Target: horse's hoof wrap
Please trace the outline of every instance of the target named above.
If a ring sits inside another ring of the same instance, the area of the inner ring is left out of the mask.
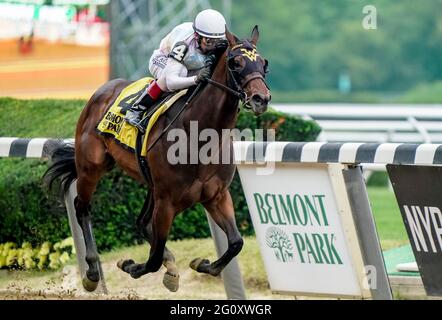
[[[189,265],[191,269],[195,270],[196,272],[197,270],[197,268],[200,263],[201,263],[202,259],[203,258],[195,258],[195,259],[191,261]]]
[[[93,281],[91,280],[85,275],[82,280],[82,284],[84,289],[89,292],[91,292],[95,291],[97,287],[99,282],[97,281]]]
[[[205,265],[209,265],[210,263],[211,262],[207,259],[199,258],[195,258],[197,259],[192,260],[189,266],[194,270],[198,272],[203,272],[201,269],[202,266]]]
[[[117,262],[117,267],[122,270],[125,271],[124,268],[127,266],[135,263],[132,259],[126,260],[127,259],[122,259]]]
[[[179,274],[172,274],[168,272],[167,271],[164,275],[163,280],[163,284],[166,288],[172,292],[174,292],[178,291],[179,287]]]

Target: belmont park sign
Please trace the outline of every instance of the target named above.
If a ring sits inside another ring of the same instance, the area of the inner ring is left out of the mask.
[[[266,175],[257,174],[258,165],[248,165],[239,163],[238,168],[246,198],[272,291],[282,293],[322,296],[369,297],[371,292],[363,285],[365,274],[364,265],[352,216],[350,205],[346,196],[345,184],[342,175],[343,166],[339,164],[313,166],[306,164],[278,164],[272,174]]]
[[[274,248],[275,257],[280,261],[284,262],[291,261],[298,259],[300,263],[329,264],[342,264],[342,259],[335,246],[336,236],[333,230],[329,230],[329,224],[325,207],[325,195],[312,194],[308,195],[291,194],[253,193],[254,203],[259,216],[259,224],[268,226],[265,236],[266,243],[270,248]],[[275,226],[287,226],[287,225],[307,227],[308,226],[324,227],[322,232],[294,232],[290,234],[286,234],[282,228]]]

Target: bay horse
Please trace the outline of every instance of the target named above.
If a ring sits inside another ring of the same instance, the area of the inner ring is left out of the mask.
[[[75,146],[61,145],[54,150],[52,158],[53,162],[45,174],[45,181],[50,185],[57,180],[60,188],[66,191],[72,182],[77,179],[77,196],[74,202],[77,220],[84,234],[88,269],[82,280],[84,288],[89,291],[95,290],[99,280],[98,253],[95,248],[91,222],[91,198],[100,179],[116,164],[130,176],[142,184],[147,184],[152,200],[147,207],[143,209],[137,220],[137,225],[151,246],[147,263],[136,263],[132,260],[123,260],[118,263],[119,268],[128,273],[134,278],[138,278],[148,273],[158,271],[162,264],[167,268],[162,282],[170,291],[178,290],[179,275],[174,256],[166,246],[166,242],[173,220],[177,214],[197,203],[201,203],[220,228],[226,233],[228,240],[228,249],[219,259],[211,263],[206,259],[196,258],[189,264],[195,271],[217,276],[224,268],[242,249],[243,240],[236,226],[233,203],[228,188],[233,178],[235,170],[233,159],[231,139],[219,139],[218,152],[219,159],[223,159],[223,152],[229,151],[230,159],[229,163],[218,162],[204,164],[200,161],[196,164],[171,164],[167,159],[168,150],[172,143],[162,133],[165,128],[180,129],[189,134],[190,121],[198,121],[198,132],[208,128],[215,130],[221,138],[223,129],[234,129],[241,100],[248,109],[259,115],[266,111],[271,97],[265,78],[268,62],[258,54],[256,47],[259,36],[258,26],[254,26],[250,40],[240,40],[226,29],[227,48],[223,50],[214,66],[212,76],[181,113],[175,112],[176,121],[171,121],[173,110],[160,117],[149,134],[147,144],[152,147],[145,159],[151,174],[150,182],[146,181],[140,171],[135,154],[123,148],[112,138],[99,135],[95,129],[98,123],[123,89],[132,82],[122,79],[111,80],[98,89],[92,96],[81,113],[76,127]]]

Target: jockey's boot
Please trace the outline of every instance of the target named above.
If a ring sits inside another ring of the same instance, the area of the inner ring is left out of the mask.
[[[144,127],[143,129],[140,123],[140,122],[144,113],[147,109],[147,107],[143,105],[139,104],[134,104],[127,112],[124,119],[126,122],[138,128],[139,131],[144,132]]]
[[[140,123],[142,119],[144,112],[148,110],[158,99],[162,95],[163,91],[159,87],[155,80],[151,82],[151,83],[144,93],[141,95],[133,105],[127,112],[124,119],[125,121],[134,126],[137,127],[140,132],[144,133],[145,129]]]

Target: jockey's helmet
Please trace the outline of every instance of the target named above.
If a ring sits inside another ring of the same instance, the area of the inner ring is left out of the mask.
[[[224,38],[225,36],[226,23],[225,19],[221,13],[215,10],[211,9],[207,9],[200,12],[196,17],[193,24],[194,31],[203,37],[210,38]]]

